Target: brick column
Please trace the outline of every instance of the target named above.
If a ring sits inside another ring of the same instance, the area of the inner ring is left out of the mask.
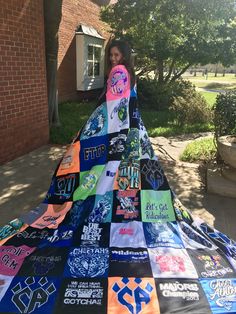
[[[48,142],[49,138],[48,111],[45,56],[44,25],[43,8],[43,0],[0,0],[0,102],[0,163],[11,160],[36,148]]]

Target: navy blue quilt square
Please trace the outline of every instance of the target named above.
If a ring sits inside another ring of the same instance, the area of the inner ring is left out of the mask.
[[[64,225],[58,225],[60,226],[56,229],[51,229],[50,231],[50,235],[41,241],[39,245],[38,246],[39,248],[48,247],[66,247],[71,246],[73,240],[74,230],[76,229],[68,225],[62,224]]]
[[[99,165],[103,165],[107,162],[108,146],[108,135],[104,135],[106,136],[99,136],[84,140],[81,140],[80,145],[81,143],[80,156],[80,170],[81,172],[90,170],[93,166]]]
[[[54,204],[61,204],[67,201],[72,201],[73,199],[73,193],[75,189],[79,186],[79,173],[71,173],[73,174],[69,174],[61,176],[54,176],[52,179],[51,184],[44,201],[43,203]]]
[[[130,128],[135,128],[139,129],[140,121],[140,114],[137,103],[137,99],[135,97],[131,97],[130,99],[129,110],[130,124]]]
[[[0,303],[1,312],[14,313],[35,313],[39,314],[52,313],[58,290],[61,281],[57,278],[51,277],[20,277],[16,276],[11,283],[11,284],[3,298]]]
[[[65,225],[75,229],[79,228],[88,218],[94,206],[95,202],[95,196],[89,196],[84,200],[80,200],[73,202],[72,208],[70,209],[61,225]]]
[[[163,247],[170,247],[178,249],[179,248],[184,248],[184,246],[179,233],[179,228],[177,223],[175,222],[158,223],[152,222],[144,222],[143,225],[144,233],[147,245],[148,248]]]
[[[109,261],[109,248],[104,248],[98,247],[100,248],[86,247],[75,247],[70,249],[66,263],[64,271],[64,277],[81,278],[108,277]]]

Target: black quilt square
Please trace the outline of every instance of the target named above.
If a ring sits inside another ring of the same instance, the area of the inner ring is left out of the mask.
[[[58,297],[56,303],[54,314],[72,314],[76,313],[85,314],[91,313],[96,314],[107,314],[107,289],[108,284],[107,279],[100,278],[88,279],[82,279],[84,278],[77,279],[67,278],[69,279],[64,279],[60,288]]]
[[[211,313],[211,311],[208,302],[201,286],[198,280],[183,279],[179,279],[155,279],[156,289],[160,307],[160,312],[163,314],[175,313],[179,313],[188,314],[186,313],[196,314]]]
[[[141,220],[140,199],[140,191],[136,189],[132,189],[128,190],[118,190],[114,191],[113,200],[112,222],[122,222],[135,220],[139,221]]]
[[[170,186],[169,185],[166,177],[162,168],[160,164],[157,160],[144,159],[140,161],[141,182],[141,189],[148,190],[153,190],[157,191],[158,190],[170,190]]]
[[[108,247],[109,245],[110,231],[110,223],[94,223],[90,222],[82,225],[74,234],[74,238],[73,242],[74,246],[89,247]]]
[[[20,270],[18,274],[20,276],[57,276],[62,275],[68,252],[68,249],[66,248],[49,247],[49,248],[38,249],[25,259]]]
[[[235,272],[227,260],[216,250],[199,249],[195,250],[187,249],[188,253],[191,258],[200,278],[230,278],[234,277],[235,279],[236,275]]]
[[[115,133],[113,133],[109,134],[109,140],[108,157],[108,161],[117,160],[121,160],[123,152],[124,152],[125,148],[125,142],[126,144],[128,130],[122,130],[122,131]]]
[[[41,242],[41,241],[46,239],[53,234],[53,230],[48,228],[40,229],[31,227],[27,227],[26,229],[18,233],[14,236],[4,243],[4,245],[11,245],[18,246],[25,245],[31,247],[37,247]]]
[[[143,248],[121,248],[112,247],[110,250],[110,258],[109,277],[135,277],[139,278],[146,277],[152,277],[152,272],[148,253],[147,249]]]

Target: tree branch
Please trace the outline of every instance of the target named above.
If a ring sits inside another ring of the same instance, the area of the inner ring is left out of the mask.
[[[181,76],[192,64],[190,63],[188,64],[179,72],[175,75],[174,75],[170,81],[171,82],[173,82]]]
[[[136,75],[139,77],[143,75],[145,75],[152,71],[153,69],[153,67],[144,67],[146,68],[142,68],[141,71]]]
[[[171,76],[173,70],[176,60],[174,57],[169,68],[169,73],[165,76],[164,81],[165,82],[167,82]]]

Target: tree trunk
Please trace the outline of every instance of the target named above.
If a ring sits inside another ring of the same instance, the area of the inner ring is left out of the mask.
[[[50,127],[52,125],[60,125],[59,115],[58,110],[58,99],[57,76],[58,52],[58,32],[62,14],[61,12],[62,4],[62,0],[44,0],[44,9],[45,31],[45,37],[46,59],[47,81],[48,92],[49,120]]]
[[[54,74],[57,73],[57,67],[58,61],[57,63],[57,58],[52,58],[52,59],[48,61],[48,68],[50,69],[49,76],[48,94],[49,112],[49,121],[50,125],[52,125],[59,126],[60,124],[59,114],[58,107],[58,99],[57,80],[57,75]]]
[[[158,72],[158,81],[159,83],[163,83],[164,81],[164,67],[163,60],[158,60],[157,64]]]
[[[215,75],[213,76],[217,77],[218,71],[218,66],[216,65],[215,71]]]

